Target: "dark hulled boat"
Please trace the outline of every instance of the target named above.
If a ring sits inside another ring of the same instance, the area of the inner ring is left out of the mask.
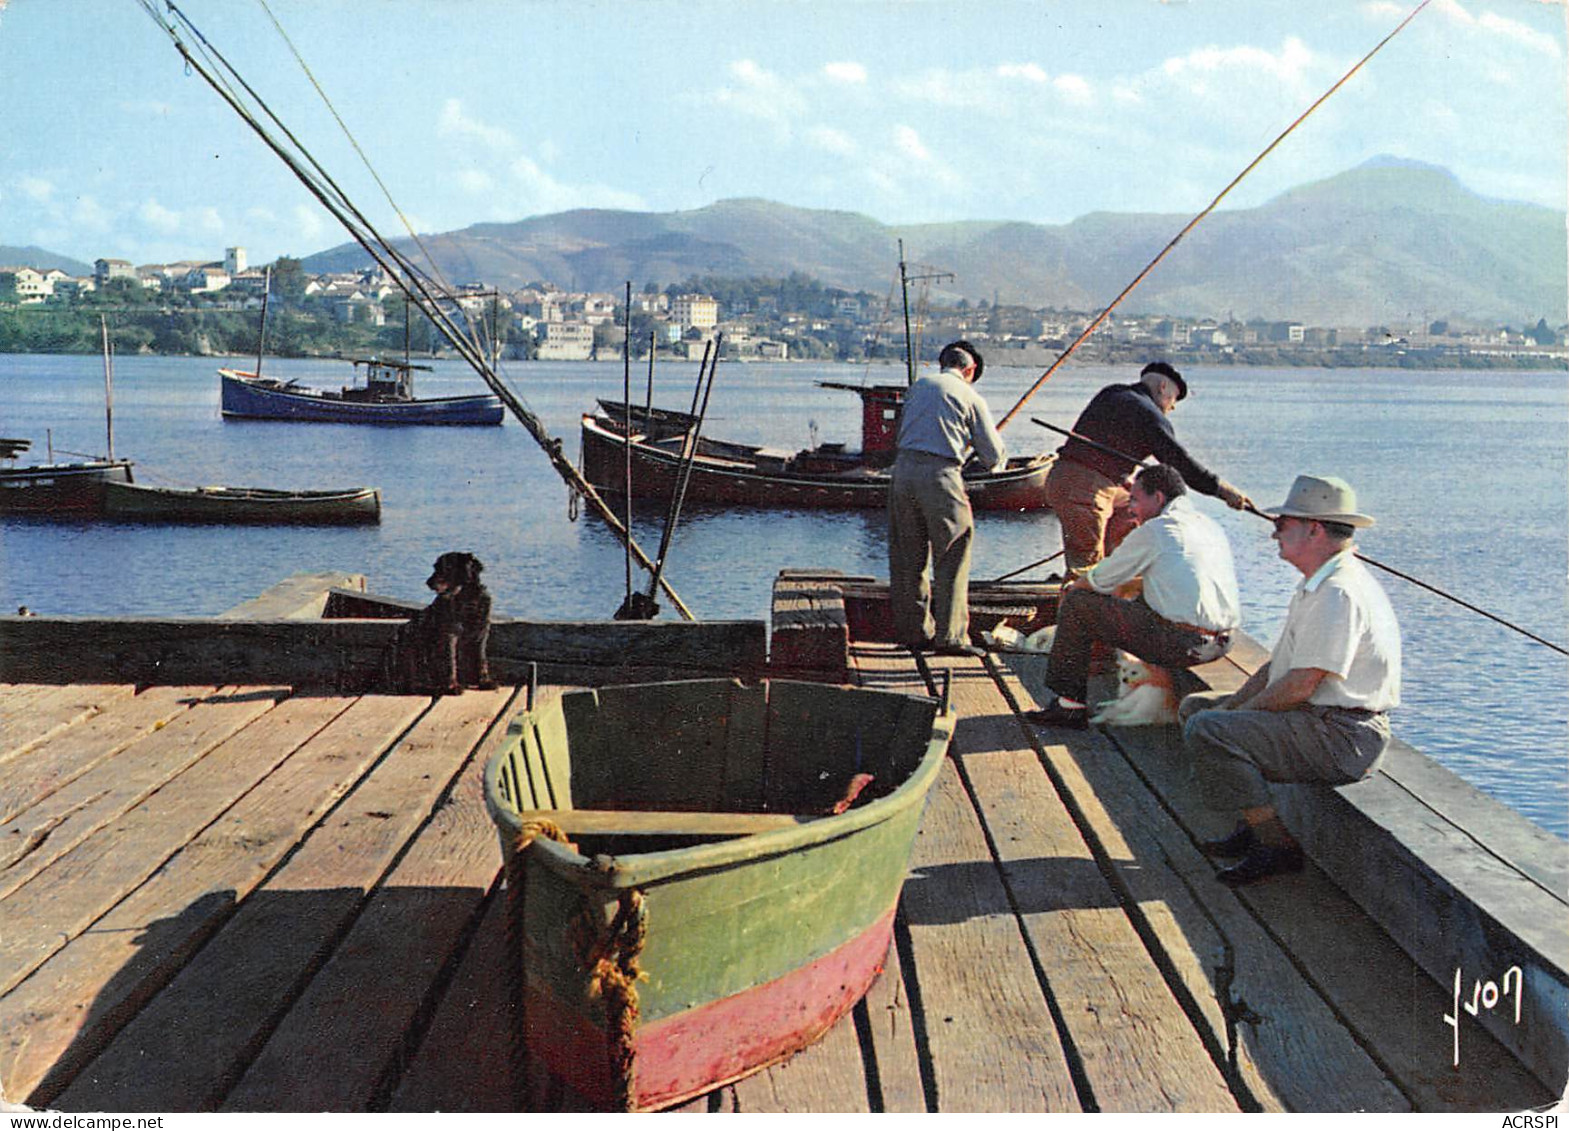
[[[222,414],[225,418],[392,425],[501,425],[504,413],[500,398],[492,393],[436,398],[416,398],[413,393],[413,370],[429,367],[374,359],[352,359],[354,367],[365,366],[365,380],[334,390],[319,390],[230,368],[220,369]]]
[[[794,453],[764,447],[699,438],[686,498],[705,503],[820,509],[876,508],[885,506],[904,386],[857,386],[823,382],[822,386],[858,393],[863,405],[862,451],[849,451],[841,444],[826,444]],[[696,417],[676,411],[633,406],[631,445],[634,492],[645,497],[667,497],[675,490]],[[972,506],[978,510],[1045,510],[1045,479],[1054,458],[1053,454],[1010,458],[1001,470],[965,472],[965,482]],[[600,400],[601,413],[583,415],[581,426],[581,463],[584,476],[598,491],[615,494],[624,492],[626,471],[626,404]]]
[[[87,459],[76,462],[14,466],[15,459],[32,446],[28,440],[0,439],[0,484],[0,514],[64,515],[83,516],[101,513],[104,506],[106,483],[128,483],[132,481],[132,461],[117,459]]]

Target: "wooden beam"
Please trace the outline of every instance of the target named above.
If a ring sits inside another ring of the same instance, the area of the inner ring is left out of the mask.
[[[205,683],[280,683],[368,690],[378,686],[382,659],[399,626],[394,620],[366,620],[170,618],[0,617],[0,681],[62,684],[96,681],[149,685]],[[498,681],[525,680],[530,662],[621,668],[643,666],[754,677],[765,669],[766,631],[762,621],[646,622],[547,622],[503,621],[493,624],[489,647],[490,664]]]

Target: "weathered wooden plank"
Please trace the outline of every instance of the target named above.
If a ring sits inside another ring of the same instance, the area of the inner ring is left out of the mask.
[[[422,735],[443,735],[438,718],[463,713],[466,696],[441,699],[315,829],[281,868],[245,900],[232,918],[76,1079],[55,1103],[67,1110],[209,1110],[220,1104],[282,1013],[297,996],[361,910],[366,896],[426,818],[469,751],[433,747]],[[352,730],[335,735],[345,757],[359,756],[358,739]],[[157,1073],[146,1072],[147,1063],[161,1066]],[[276,1104],[286,1108],[288,1096],[279,1096]]]
[[[69,683],[108,678],[142,684],[264,682],[359,687],[379,678],[381,660],[400,625],[390,620],[287,620],[32,617],[0,619],[0,680]],[[546,661],[556,665],[647,666],[670,670],[717,671],[740,674],[761,672],[766,660],[766,630],[762,621],[532,622],[501,620],[493,624],[489,644],[490,664],[498,680],[513,681],[525,678],[529,662]]]
[[[882,1111],[890,1113],[923,1113],[927,1111],[913,1027],[911,1007],[907,997],[897,947],[890,946],[882,973],[869,991],[864,1001],[872,1049],[862,1051],[873,1057]]]
[[[127,747],[118,755],[0,827],[0,897],[1,901],[100,828],[132,808],[275,705],[288,691],[280,688],[228,688],[203,699],[199,706]],[[8,984],[0,974],[0,989]]]
[[[1051,991],[1075,1047],[1098,1110],[1130,1112],[1238,1110],[1234,1096],[1099,870],[1093,855],[1050,784],[1032,750],[1005,750],[1008,741],[1022,741],[1012,715],[961,720],[960,732],[981,751],[962,758],[984,820],[1002,860],[1002,872],[1049,981]]]
[[[483,763],[505,738],[504,710],[511,692],[499,691],[446,701],[422,721],[415,735],[425,751],[400,750],[397,755],[446,762],[450,751],[475,751],[463,764],[451,792],[371,898],[347,936],[292,1007],[221,1106],[226,1110],[366,1111],[390,1094],[398,1067],[432,983],[471,930],[502,864],[496,831],[483,805]]]
[[[402,1075],[388,1107],[392,1112],[497,1112],[514,1110],[511,1050],[516,1004],[506,975],[505,918],[508,912],[506,892],[498,888],[493,891],[479,926],[435,1012],[423,1040]]]
[[[369,766],[384,747],[411,722],[420,705],[403,698],[349,700],[295,696],[274,709],[265,732],[280,749],[303,742],[290,757],[165,864],[155,874],[0,1001],[0,1072],[40,1104],[48,1104],[146,999],[174,976],[184,958],[214,930]]]
[[[9,989],[123,898],[287,756],[311,731],[279,722],[283,741],[276,740],[272,727],[246,727],[209,746],[208,752],[94,833],[60,855],[5,898],[0,907],[9,924],[0,941],[0,991]],[[270,699],[247,702],[251,718],[272,704]],[[308,715],[306,726],[319,726],[320,720]]]
[[[0,822],[8,821],[153,730],[162,728],[216,688],[205,685],[198,687],[172,687],[150,688],[140,694],[115,700],[97,714],[36,745],[0,767]]]
[[[6,709],[0,712],[0,765],[99,712],[116,699],[130,696],[135,690],[128,681],[114,680],[106,683],[82,683],[66,687],[52,687],[18,695],[14,710],[7,699]],[[4,664],[4,646],[0,643],[0,667]]]
[[[290,576],[254,598],[220,614],[220,619],[240,619],[261,620],[318,618],[323,614],[332,588],[364,590],[366,578],[359,574],[330,571],[315,573],[301,573]]]
[[[1054,1022],[1033,971],[1025,944],[980,827],[952,764],[948,763],[933,786],[912,858],[913,877],[905,884],[904,899],[939,1108],[946,1111],[1072,1111],[1080,1108]]]
[[[830,1028],[817,1043],[797,1053],[789,1059],[736,1082],[733,1087],[737,1110],[741,1112],[867,1113],[870,1109],[861,1052],[852,1017],[846,1016]]]
[[[1235,1045],[1239,1078],[1263,1109],[1297,1111],[1410,1110],[1410,1098],[1395,1085],[1299,966],[1296,956],[1273,937],[1280,927],[1272,918],[1261,925],[1232,891],[1213,881],[1215,866],[1196,850],[1193,833],[1174,822],[1165,802],[1180,806],[1182,798],[1167,791],[1187,777],[1185,766],[1162,745],[1162,728],[1129,728],[1114,732],[1117,744],[1142,740],[1137,755],[1125,761],[1102,736],[1088,735],[1068,746],[1047,744],[1045,752],[1114,860],[1121,881],[1138,902],[1155,934],[1165,940],[1167,953],[1180,958],[1184,944],[1205,961],[1205,968],[1186,963],[1176,967],[1223,1048]],[[1295,914],[1313,931],[1337,922],[1334,911],[1296,885]],[[1141,778],[1158,758],[1166,764],[1154,788]],[[1227,1009],[1236,1017],[1235,1042],[1227,1041]],[[1174,872],[1177,885],[1163,877]]]

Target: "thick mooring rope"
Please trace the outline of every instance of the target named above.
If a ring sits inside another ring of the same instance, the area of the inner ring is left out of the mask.
[[[610,1067],[616,1102],[620,1110],[631,1111],[634,1105],[634,1043],[640,1012],[636,983],[645,978],[638,961],[646,939],[647,917],[642,893],[634,889],[621,892],[618,911],[607,933],[590,954],[587,965],[591,976],[591,992],[604,998],[606,1009]]]

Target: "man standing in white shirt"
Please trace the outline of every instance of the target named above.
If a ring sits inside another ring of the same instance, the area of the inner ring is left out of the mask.
[[[1130,501],[1138,524],[1109,555],[1075,579],[1062,593],[1045,683],[1058,696],[1043,709],[1024,716],[1034,723],[1082,729],[1088,713],[1085,697],[1093,645],[1099,641],[1162,667],[1186,668],[1216,660],[1228,652],[1241,615],[1238,588],[1229,541],[1218,524],[1195,508],[1179,471],[1159,463],[1142,469],[1131,484]],[[1113,593],[1136,580],[1142,582],[1142,593],[1130,600]]]
[[[1342,479],[1304,475],[1297,478],[1284,505],[1264,512],[1274,519],[1279,555],[1304,576],[1289,604],[1287,619],[1269,660],[1236,692],[1213,706],[1197,695],[1184,702],[1185,745],[1208,804],[1218,812],[1240,812],[1241,820],[1229,837],[1202,845],[1208,855],[1241,859],[1218,874],[1220,881],[1234,887],[1303,868],[1303,850],[1279,821],[1266,782],[1320,782],[1335,785],[1359,781],[1371,772],[1391,740],[1387,712],[1399,703],[1402,645],[1397,621],[1384,590],[1355,555],[1354,533],[1375,520],[1358,512],[1354,490]]]
[[[989,470],[1003,463],[1006,448],[993,423],[988,405],[971,386],[980,378],[985,362],[970,343],[956,340],[939,353],[940,374],[920,378],[910,386],[902,406],[888,503],[890,598],[897,641],[913,650],[929,649],[943,655],[979,655],[968,639],[968,584],[974,519],[961,472],[972,451],[979,466]]]

